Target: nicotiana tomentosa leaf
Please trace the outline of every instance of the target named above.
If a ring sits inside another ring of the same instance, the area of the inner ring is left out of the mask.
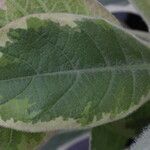
[[[30,14],[40,13],[53,12],[63,12],[77,14],[88,15],[95,16],[99,16],[103,17],[108,20],[118,24],[118,23],[117,19],[108,12],[101,4],[96,1],[98,0],[1,0],[3,1],[3,5],[0,8],[0,27],[4,26],[5,25],[11,21],[21,17],[26,16]]]
[[[150,30],[150,0],[130,0],[130,2],[132,2],[137,9],[140,10],[141,13],[148,24]]]
[[[84,128],[102,124],[124,117],[140,107],[144,103],[148,101],[150,97],[150,49],[141,43],[131,35],[102,19],[81,16],[77,15],[61,14],[41,14],[28,16],[9,24],[0,30],[0,117],[1,115],[0,125],[26,131],[43,131],[48,130]]]

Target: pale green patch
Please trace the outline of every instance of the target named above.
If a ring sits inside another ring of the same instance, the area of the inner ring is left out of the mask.
[[[0,112],[2,115],[3,113],[5,117],[6,114],[6,118],[8,113],[13,114],[12,118],[13,117],[14,118],[18,118],[20,120],[24,119],[27,120],[29,119],[28,114],[28,112],[27,111],[30,106],[28,100],[29,99],[22,99],[18,100],[16,99],[12,99],[12,100],[7,103],[6,103],[2,105],[0,105]]]
[[[95,0],[31,0],[33,1],[25,0],[21,0],[23,1],[17,0],[5,0],[5,5],[1,5],[7,10],[4,10],[0,9],[0,27],[1,27],[12,21],[17,19],[31,14],[40,13],[50,13],[48,12],[62,13],[79,14],[89,16],[100,16],[108,20],[117,24],[119,24],[116,18],[109,12],[100,4]]]
[[[149,101],[150,101],[150,91],[149,94],[147,96],[143,96],[139,102],[139,103],[135,105],[136,104],[131,104],[131,105],[128,110],[129,111],[124,111],[120,113],[115,115],[115,116],[110,113],[105,114],[104,112],[102,115],[102,119],[100,120],[98,120],[96,116],[95,116],[91,125],[89,126],[92,127],[99,126],[104,124],[116,121],[126,117],[131,114],[137,110],[142,106]]]
[[[7,41],[11,42],[7,35],[7,34],[9,30],[5,29],[1,29],[3,30],[0,29],[0,33],[1,31],[0,38],[0,46],[5,47],[6,42],[9,42]]]
[[[82,117],[77,121],[81,122],[83,124],[87,124],[89,119],[88,118],[90,117],[90,113],[92,109],[92,101],[89,101],[85,107],[82,113],[81,114]]]
[[[0,58],[4,55],[2,54],[4,53],[0,52]]]
[[[1,101],[3,97],[0,95],[0,99]]]
[[[81,124],[77,122],[79,121],[72,118],[70,118],[66,120],[62,117],[59,117],[54,120],[52,120],[48,122],[29,123],[25,123],[21,121],[17,121],[17,122],[12,119],[5,121],[4,122],[1,118],[0,121],[0,125],[9,128],[16,129],[21,131],[34,132],[43,132],[48,131],[63,130],[86,129],[91,128],[102,125],[107,123],[116,121],[126,117],[132,113],[137,110],[147,102],[150,100],[150,92],[146,97],[142,97],[140,102],[137,104],[131,104],[130,109],[129,107],[128,111],[123,111],[122,113],[113,115],[110,113],[107,114],[103,113],[101,119],[97,119],[97,117],[95,116],[92,123],[86,127],[83,127],[83,124],[85,120],[80,120],[81,122],[83,121],[83,123]],[[91,102],[89,102],[85,108],[82,115],[84,115],[83,118],[85,117],[86,120],[87,115],[88,115],[91,108]],[[20,110],[22,109],[21,107]]]
[[[88,115],[90,111],[92,106],[92,102],[90,102],[92,101],[88,102],[87,106],[84,108],[83,115]]]
[[[35,124],[31,123],[25,123],[21,121],[18,121],[16,122],[12,119],[5,121],[4,122],[1,118],[0,121],[0,125],[7,128],[18,129],[16,130],[31,132],[43,132],[48,131],[63,130],[78,129],[82,128],[82,125],[72,118],[69,118],[66,120],[65,121],[63,117],[59,117],[54,120],[52,120],[48,122],[43,122],[33,123]]]
[[[19,22],[20,21],[16,21],[12,22],[4,27],[0,29],[0,34],[1,32],[0,37],[0,46],[5,47],[7,41],[8,42],[12,42],[8,37],[8,35],[7,35],[11,27],[11,29],[17,29],[18,27],[24,29],[28,28],[27,27],[26,25],[26,21],[24,18],[23,20]]]
[[[56,132],[46,133],[30,133],[18,131],[1,127],[0,128],[0,133],[1,137],[0,142],[0,149],[3,150],[31,150],[40,149],[43,144],[52,137],[56,134]]]
[[[8,35],[7,35],[10,29],[18,29],[16,28],[23,29],[27,29],[27,20],[33,17],[38,18],[42,20],[50,20],[52,21],[60,24],[60,26],[65,26],[67,25],[73,28],[75,28],[77,26],[75,22],[76,21],[88,18],[90,18],[90,17],[74,15],[73,14],[57,13],[49,13],[45,14],[36,14],[27,16],[12,22],[8,24],[4,27],[0,29],[0,46],[5,47],[6,42],[12,42],[8,37]],[[80,30],[77,31],[80,32]]]

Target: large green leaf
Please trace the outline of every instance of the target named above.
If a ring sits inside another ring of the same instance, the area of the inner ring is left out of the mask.
[[[117,19],[110,14],[104,7],[95,0],[2,0],[3,2],[2,8],[0,10],[0,27],[1,27],[13,20],[14,20],[21,17],[26,16],[30,14],[38,13],[53,12],[65,12],[69,13],[80,14],[96,16],[100,16],[106,18],[110,21],[117,23],[118,23]]]
[[[0,30],[0,101],[0,114],[1,118],[0,125],[27,131],[43,131],[47,130],[90,127],[119,119],[131,113],[150,99],[150,78],[149,74],[150,68],[150,49],[141,43],[131,35],[102,19],[97,19],[75,15],[61,14],[56,14],[32,15],[13,22],[9,24]]]
[[[140,9],[140,11],[147,22],[149,26],[150,29],[150,0],[130,0],[136,7],[139,11]]]
[[[111,150],[122,150],[126,148],[133,142],[136,136],[142,132],[143,128],[149,124],[150,124],[150,112],[149,114],[150,108],[150,102],[146,104],[137,111],[131,115],[126,118],[122,120],[105,125],[97,127],[93,129],[92,130],[92,140],[91,144],[92,146],[92,150],[98,150],[102,149]]]
[[[8,129],[0,127],[0,150],[33,150],[39,147],[47,140],[50,135],[45,133],[28,133],[17,131],[10,129]]]

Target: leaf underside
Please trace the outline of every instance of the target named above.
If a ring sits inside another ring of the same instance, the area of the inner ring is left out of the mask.
[[[7,41],[5,47],[3,44],[0,48],[0,107],[1,125],[21,130],[40,131],[69,128],[73,128],[86,127],[90,125],[98,125],[118,119],[125,116],[138,108],[149,99],[150,79],[149,75],[150,67],[150,49],[142,44],[130,35],[110,24],[104,20],[71,15],[66,15],[64,19],[60,19],[59,22],[53,21],[55,17],[61,18],[62,14],[54,14],[53,19],[40,20],[38,16],[31,16],[16,21],[19,26],[16,26],[14,22],[0,30],[0,39]],[[25,21],[27,28],[23,29],[19,24]],[[7,34],[9,41],[3,39]],[[71,18],[77,18],[73,20],[68,20]]]

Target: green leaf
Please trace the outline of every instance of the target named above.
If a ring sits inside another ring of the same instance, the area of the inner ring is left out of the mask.
[[[136,110],[149,100],[150,96],[150,49],[141,43],[131,35],[102,19],[97,19],[90,17],[85,17],[77,15],[61,14],[48,14],[28,16],[9,24],[0,30],[0,86],[0,114],[1,118],[0,125],[26,131],[39,131],[63,129],[75,129],[89,127],[98,125],[113,121],[124,117]]]
[[[106,125],[108,126],[97,127],[93,129],[92,134],[92,140],[91,147],[92,145],[92,150],[98,150],[102,149],[109,150],[123,150],[125,147],[126,141],[127,141],[129,137],[127,136],[123,136],[122,131],[123,130],[118,130],[118,128],[114,128],[113,126],[109,125],[110,126]],[[128,132],[127,133],[128,135]]]
[[[121,150],[127,148],[131,142],[133,142],[137,136],[138,135],[142,132],[143,128],[150,124],[150,112],[149,114],[150,106],[150,102],[146,104],[137,111],[131,115],[126,118],[122,120],[105,125],[97,127],[93,129],[92,130],[92,140],[91,144],[92,146],[92,150],[106,149],[107,150]]]
[[[10,129],[8,129],[0,127],[0,150],[32,150],[36,148],[40,147],[41,144],[45,142],[45,141],[48,137],[48,134],[44,133],[28,133],[17,131]]]
[[[95,0],[1,0],[5,3],[0,7],[2,7],[0,10],[0,27],[4,26],[5,25],[11,21],[21,17],[26,16],[30,14],[40,13],[53,12],[62,12],[78,14],[86,15],[99,16],[103,17],[113,22],[118,24],[117,18],[116,20],[114,16],[113,16],[101,5]]]
[[[131,2],[132,3],[133,3],[136,8],[140,11],[143,16],[145,20],[148,24],[148,25],[150,29],[150,0],[130,0]]]

